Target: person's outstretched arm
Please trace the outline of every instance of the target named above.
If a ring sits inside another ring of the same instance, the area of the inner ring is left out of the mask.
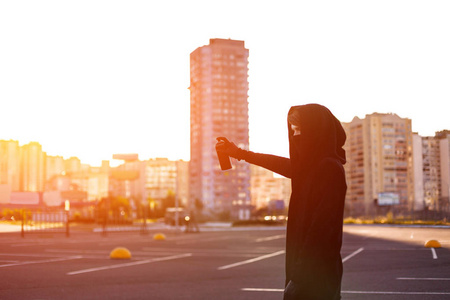
[[[290,159],[288,158],[267,154],[259,153],[255,153],[250,151],[242,150],[245,151],[243,158],[246,162],[263,167],[276,173],[291,179],[291,166]]]
[[[227,138],[218,138],[218,142],[219,141],[216,145],[216,150],[236,159],[240,160],[244,160],[249,163],[262,167],[288,178],[291,178],[291,166],[290,159],[288,158],[278,156],[269,154],[257,153],[241,149],[234,144],[226,139]]]

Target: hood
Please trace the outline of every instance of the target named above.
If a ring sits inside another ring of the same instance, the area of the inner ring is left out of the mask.
[[[307,105],[294,106],[290,108],[288,115],[288,122],[290,153],[291,159],[295,166],[299,163],[304,167],[311,165],[320,160],[326,157],[330,157],[338,159],[342,164],[346,164],[346,156],[343,147],[346,140],[346,134],[340,122],[331,112],[328,108],[318,104],[305,104]],[[294,136],[290,124],[289,120],[295,122],[300,128],[301,134]]]

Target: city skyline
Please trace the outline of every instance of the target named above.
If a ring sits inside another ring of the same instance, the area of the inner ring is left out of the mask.
[[[189,53],[208,42],[210,38],[228,38],[244,41],[249,51],[249,112],[250,150],[287,156],[286,114],[290,106],[314,102],[325,105],[343,122],[350,122],[354,116],[363,117],[367,114],[392,112],[412,120],[412,130],[423,136],[433,136],[434,132],[450,128],[445,105],[450,98],[448,87],[450,63],[448,36],[450,4],[445,1],[428,2],[424,1],[380,1],[374,3],[318,1],[298,4],[294,1],[279,1],[275,7],[269,3],[250,1],[243,3],[234,0],[220,7],[205,1],[163,3],[135,2],[80,1],[75,4],[48,1],[39,3],[27,2],[24,6],[14,2],[1,2],[0,7],[0,38],[6,47],[0,47],[0,101],[6,108],[0,119],[0,140],[19,140],[21,145],[34,141],[41,143],[48,155],[77,156],[84,163],[99,167],[102,160],[111,160],[114,153],[138,153],[141,158],[164,157],[189,161]]]
[[[123,164],[124,160],[118,156],[127,156],[137,157],[137,161],[144,161],[158,159],[168,159],[174,161],[180,160],[190,162],[189,156],[187,159],[183,158],[178,158],[172,159],[171,157],[163,156],[145,157],[144,159],[141,155],[135,151],[124,153],[115,153],[109,157],[105,157],[101,159],[99,163],[91,164],[87,161],[83,161],[80,155],[75,154],[68,156],[64,156],[66,155],[56,153],[51,155],[47,150],[45,145],[39,141],[35,141],[23,142],[17,139],[1,139],[0,137],[0,141],[9,141],[18,142],[18,146],[20,147],[35,143],[39,144],[42,148],[42,152],[43,152],[49,157],[60,157],[66,160],[73,158],[80,159],[81,164],[88,165],[92,167],[100,167],[103,161],[109,161],[112,167],[117,167]],[[371,115],[381,114],[382,115],[391,115],[399,117],[403,119],[410,119],[412,123],[415,121],[409,118],[404,118],[394,112],[384,113],[375,112],[373,113],[364,115],[363,119],[364,118]],[[443,129],[439,129],[431,135],[421,135],[419,132],[418,136],[425,138],[431,138],[435,137],[435,134],[450,130],[446,128],[441,128]],[[351,123],[354,119],[359,117],[355,115],[350,121],[342,123]],[[417,132],[413,131],[413,133],[417,133]],[[117,156],[115,159],[113,156]],[[217,164],[219,163],[217,159]]]
[[[230,187],[226,182],[244,183],[244,178],[239,178],[247,164],[234,161],[235,169],[225,173],[220,171],[216,155],[206,148],[201,151],[193,151],[203,153],[202,158],[210,170],[198,171],[194,166],[199,157],[190,161],[172,161],[166,158],[157,158],[149,160],[138,160],[137,155],[116,155],[125,163],[112,169],[108,161],[103,161],[101,168],[82,164],[76,156],[65,160],[60,156],[47,156],[42,146],[36,142],[20,146],[17,140],[0,140],[1,151],[0,202],[10,204],[37,204],[42,198],[39,193],[44,192],[44,202],[50,205],[60,205],[63,193],[73,191],[73,200],[80,201],[81,196],[90,201],[104,197],[108,191],[108,183],[112,180],[110,186],[118,193],[134,199],[145,199],[149,196],[159,201],[173,189],[183,204],[192,203],[192,199],[200,199],[195,194],[188,195],[188,182],[205,182],[207,187],[201,189],[201,195],[206,195],[203,191],[208,189],[209,182],[223,191],[247,191],[245,187]],[[346,170],[348,187],[347,196],[347,214],[370,215],[386,209],[386,205],[395,204],[398,211],[425,211],[432,210],[442,212],[448,211],[449,150],[450,130],[439,131],[434,137],[422,137],[411,131],[411,119],[400,118],[397,114],[383,114],[375,113],[363,119],[356,118],[350,123],[342,123],[349,139],[344,148],[347,154]],[[251,173],[251,205],[267,203],[283,196],[285,203],[289,197],[286,194],[290,179],[264,175],[262,171],[253,169]],[[231,61],[220,59],[231,55],[218,54],[218,61],[213,61],[212,65],[232,65]],[[219,207],[211,206],[206,198],[201,199],[205,209],[217,212]],[[245,210],[239,209],[234,217],[247,218]],[[265,190],[267,194],[262,198],[258,195],[269,185],[276,190]],[[226,181],[219,182],[210,177],[212,172]],[[229,81],[226,75],[212,86],[221,86],[220,82]],[[195,74],[202,74],[204,68],[193,67]],[[225,200],[219,191],[215,195],[214,200]],[[149,170],[155,167],[161,171],[161,175],[154,176],[157,172]],[[127,179],[133,181],[131,185],[118,183]],[[173,186],[176,178],[175,188],[163,184],[166,180]],[[373,205],[377,198],[382,209]],[[159,190],[156,197],[154,191],[155,182]],[[240,200],[233,201],[233,205],[240,205]],[[195,175],[199,173],[203,174],[201,180]],[[232,129],[233,125],[228,123],[227,130]],[[198,61],[196,65],[209,66]],[[206,125],[206,134],[212,128]],[[213,116],[214,121],[221,116]],[[194,172],[189,175],[188,169]],[[234,179],[233,173],[239,177]]]

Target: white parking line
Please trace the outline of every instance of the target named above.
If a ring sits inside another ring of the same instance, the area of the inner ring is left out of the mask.
[[[431,248],[431,252],[432,252],[433,259],[438,259],[436,252],[434,248]]]
[[[256,242],[260,242],[269,241],[282,238],[285,238],[285,235],[283,234],[281,235],[277,235],[263,238],[259,238],[254,241]]]
[[[283,250],[277,252],[265,255],[251,259],[235,263],[232,264],[219,267],[218,270],[222,270],[231,268],[247,264],[252,263],[258,261],[276,256],[282,254],[283,254],[286,252]]]
[[[31,247],[42,246],[46,246],[51,244],[53,243],[47,243],[49,242],[45,243],[43,242],[41,243],[34,244],[30,243],[15,244],[11,244],[8,246],[13,247]]]
[[[276,289],[260,288],[244,288],[240,289],[243,291],[258,292],[282,292],[285,290],[283,289]]]
[[[54,257],[57,255],[47,254],[29,254],[11,253],[0,253],[0,256],[11,256],[28,257],[41,257],[39,258],[48,257]],[[76,252],[79,253],[79,252],[80,251]]]
[[[450,295],[450,292],[401,292],[383,291],[343,291],[340,293],[349,294],[370,294],[389,295]]]
[[[231,268],[251,263],[261,260],[265,259],[282,254],[286,252],[283,250],[277,252],[265,255],[251,259],[235,263],[232,264],[219,267],[218,270],[222,270]],[[342,260],[343,263],[358,254],[364,250],[364,248],[359,248],[359,249],[349,255]]]
[[[364,248],[359,248],[359,249],[355,251],[346,257],[342,259],[342,263],[346,262],[346,261],[355,256],[364,250]]]
[[[156,262],[171,260],[181,258],[192,256],[192,253],[188,253],[184,254],[165,257],[149,259],[145,260],[132,262],[128,263],[113,265],[101,267],[86,269],[67,273],[67,275],[75,275],[85,273],[93,272],[112,269],[118,268],[127,267],[144,264]]]
[[[368,294],[389,295],[450,295],[450,292],[403,292],[381,291],[341,291],[342,294]],[[244,288],[240,289],[243,291],[256,292],[282,292],[285,290],[283,289],[275,289],[255,288]]]
[[[404,277],[400,277],[396,279],[399,280],[409,280],[426,281],[450,281],[450,278],[410,278]]]
[[[207,242],[213,241],[217,241],[231,239],[231,237],[226,237],[227,236],[223,237],[207,238],[202,239],[201,242],[204,242],[209,241]],[[177,245],[190,244],[197,244],[201,241],[197,240],[194,240],[190,239],[189,240],[185,240],[177,241],[176,243]]]
[[[70,256],[72,257],[67,257],[51,259],[42,260],[34,261],[29,261],[13,263],[1,265],[0,264],[0,268],[15,266],[26,265],[32,264],[47,263],[54,262],[65,261],[69,260],[78,259],[82,258],[82,256]]]

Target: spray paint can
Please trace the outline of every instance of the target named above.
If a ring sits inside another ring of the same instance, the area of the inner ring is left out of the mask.
[[[230,142],[224,137],[218,137],[217,140],[220,143],[216,144],[216,151],[221,169],[222,170],[228,170],[232,168],[230,157],[227,155],[218,150],[219,146]]]

